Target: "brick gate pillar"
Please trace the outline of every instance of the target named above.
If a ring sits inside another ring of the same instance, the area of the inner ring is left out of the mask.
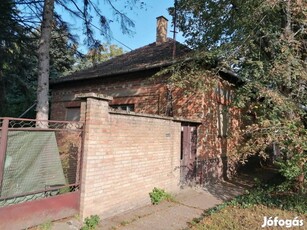
[[[81,179],[80,186],[81,184],[80,207],[80,217],[83,219],[88,216],[99,212],[96,199],[102,192],[103,180],[100,180],[103,176],[101,168],[103,167],[102,161],[105,154],[108,150],[109,144],[110,124],[109,119],[109,101],[114,98],[101,94],[89,93],[75,95],[76,97],[82,100],[81,105],[81,109],[80,120],[85,122],[85,129],[84,134],[83,149]]]

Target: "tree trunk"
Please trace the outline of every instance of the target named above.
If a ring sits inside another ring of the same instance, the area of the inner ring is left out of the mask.
[[[41,35],[39,43],[38,56],[38,78],[37,95],[36,120],[48,120],[49,112],[49,103],[48,99],[49,91],[49,86],[50,60],[49,51],[51,36],[52,25],[53,21],[54,9],[54,0],[45,0],[44,3],[43,15],[43,19],[41,27]],[[43,123],[38,123],[37,126],[42,127],[47,126]]]
[[[0,109],[1,107],[0,117],[3,116],[7,116],[7,104],[5,88],[5,81],[4,77],[3,77],[0,72],[0,79],[1,77],[0,82]]]

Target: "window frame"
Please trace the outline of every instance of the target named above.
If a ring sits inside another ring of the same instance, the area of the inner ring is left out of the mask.
[[[65,110],[65,121],[80,121],[81,113],[81,107],[79,106],[68,106],[70,107],[66,107]],[[75,115],[70,114],[70,115],[69,114],[69,111],[73,111],[74,110],[78,113],[77,116]],[[69,117],[67,116],[70,116],[72,117],[72,119],[68,119]]]
[[[120,111],[131,112],[135,112],[135,104],[114,104],[110,105],[110,107],[116,110]]]

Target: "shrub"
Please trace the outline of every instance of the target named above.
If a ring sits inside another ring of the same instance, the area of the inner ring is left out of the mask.
[[[155,205],[160,203],[161,201],[165,200],[170,201],[174,201],[174,199],[171,194],[170,194],[166,192],[164,191],[166,190],[160,189],[155,187],[152,192],[149,193],[149,195],[151,199],[151,203]]]
[[[97,215],[92,215],[89,217],[85,218],[84,224],[82,228],[80,229],[83,230],[92,230],[96,229],[96,228],[98,225],[100,221],[100,217]]]

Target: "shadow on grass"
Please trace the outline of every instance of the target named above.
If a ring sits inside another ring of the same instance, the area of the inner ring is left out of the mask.
[[[226,181],[214,184],[205,185],[204,189],[217,198],[221,200],[226,201],[233,199],[235,197],[245,193],[247,191],[261,184],[265,184],[270,183],[275,180],[279,182],[280,178],[278,178],[278,173],[276,169],[272,167],[262,167],[250,172],[241,172],[239,173],[231,179]]]
[[[216,197],[226,202],[206,210],[198,217],[187,223],[190,228],[197,225],[206,217],[218,212],[227,207],[236,206],[236,207],[247,208],[256,205],[263,205],[270,208],[276,208],[282,210],[292,211],[296,213],[307,214],[307,194],[300,194],[300,195],[290,191],[285,192],[278,189],[278,186],[284,182],[284,178],[273,168],[261,168],[251,174],[242,174],[234,178],[235,180],[224,182],[229,185],[223,187],[223,183],[210,185],[206,186],[206,190]],[[241,193],[244,189],[248,192],[245,194]]]

